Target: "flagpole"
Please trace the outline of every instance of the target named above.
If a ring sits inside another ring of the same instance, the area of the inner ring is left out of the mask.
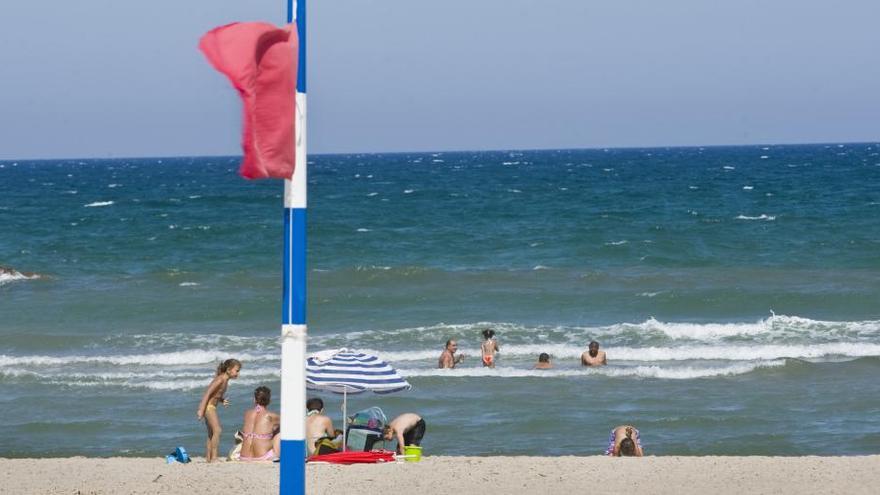
[[[281,429],[280,495],[305,495],[305,460],[306,456],[305,435],[305,370],[307,329],[306,322],[306,214],[307,172],[306,133],[306,0],[287,0],[287,23],[296,21],[299,46],[296,93],[295,150],[295,170],[293,176],[284,182],[284,243],[281,351]]]

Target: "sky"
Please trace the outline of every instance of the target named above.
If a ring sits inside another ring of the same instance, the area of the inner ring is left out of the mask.
[[[308,152],[315,153],[667,146],[880,141],[880,3],[873,0],[794,0],[709,2],[704,0],[445,0],[311,0],[308,5]],[[33,2],[6,0],[0,8],[0,159],[221,155],[240,155],[240,103],[229,83],[206,62],[196,47],[200,36],[213,27],[233,21],[259,20],[284,23],[286,2],[282,0],[151,0],[147,2],[92,0]]]

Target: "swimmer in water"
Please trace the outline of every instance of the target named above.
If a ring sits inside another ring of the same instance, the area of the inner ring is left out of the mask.
[[[599,350],[599,343],[595,341],[591,341],[589,345],[588,350],[583,353],[581,357],[581,362],[583,366],[597,366],[606,365],[607,363],[606,353]]]
[[[482,333],[484,340],[481,346],[482,363],[484,367],[494,368],[496,359],[495,355],[500,351],[500,347],[496,339],[494,330],[488,329],[484,329]]]

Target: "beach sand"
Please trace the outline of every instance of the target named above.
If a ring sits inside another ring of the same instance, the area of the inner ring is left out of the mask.
[[[745,493],[836,493],[859,494],[877,493],[880,485],[880,456],[840,457],[674,457],[616,458],[567,456],[563,457],[426,457],[419,463],[343,466],[313,464],[307,467],[308,494],[335,495],[372,493],[395,494],[461,494],[576,493],[738,494]],[[197,459],[188,465],[167,464],[160,458],[110,458],[104,459],[75,457],[48,459],[0,459],[0,494],[195,494],[278,493],[278,464],[219,463],[208,465]]]

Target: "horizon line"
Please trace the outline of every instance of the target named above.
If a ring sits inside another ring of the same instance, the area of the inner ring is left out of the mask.
[[[437,150],[379,151],[311,153],[306,156],[374,155],[411,154],[460,153],[511,152],[562,151],[583,151],[661,149],[692,149],[715,148],[755,147],[766,146],[811,146],[834,145],[880,145],[880,141],[844,141],[842,142],[796,142],[774,143],[720,144],[686,145],[628,146],[567,147],[559,148],[519,148],[485,149]],[[213,154],[203,155],[159,155],[88,157],[32,158],[0,158],[0,162],[36,161],[93,160],[124,160],[196,158],[239,158],[243,155]]]

